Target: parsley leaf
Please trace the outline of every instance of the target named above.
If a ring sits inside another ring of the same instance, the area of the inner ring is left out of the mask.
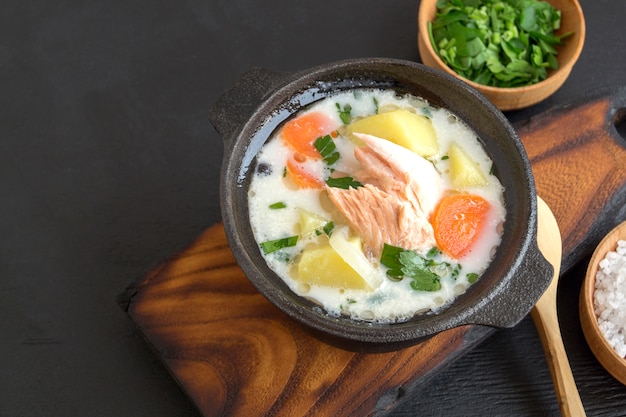
[[[355,179],[351,177],[348,176],[344,177],[333,178],[331,177],[326,180],[326,184],[331,187],[346,189],[362,187],[364,185],[358,181],[354,180]]]
[[[315,140],[314,145],[322,157],[324,161],[327,165],[332,165],[340,158],[340,154],[336,150],[336,146],[331,136],[330,135],[326,135]]]
[[[439,275],[432,272],[430,268],[436,263],[433,260],[424,258],[415,252],[390,245],[385,244],[381,256],[381,264],[389,268],[387,272],[388,278],[394,281],[398,281],[405,277],[412,280],[410,284],[411,288],[417,291],[438,291],[441,287]]]

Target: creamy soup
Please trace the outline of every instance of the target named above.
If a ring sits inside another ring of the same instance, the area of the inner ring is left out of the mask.
[[[477,280],[488,266],[500,241],[505,214],[502,185],[492,171],[492,163],[473,130],[446,109],[436,108],[421,98],[385,90],[365,89],[336,94],[319,101],[291,118],[276,131],[259,152],[249,192],[249,210],[252,229],[266,262],[296,294],[314,300],[330,315],[383,323],[403,322],[418,314],[436,313],[447,306]]]

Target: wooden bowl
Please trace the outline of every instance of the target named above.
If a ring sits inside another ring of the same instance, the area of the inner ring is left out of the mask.
[[[603,259],[609,251],[614,251],[617,245],[617,241],[621,239],[626,239],[626,222],[623,222],[609,233],[605,237],[599,244],[591,257],[586,274],[585,280],[581,290],[579,302],[579,311],[582,328],[584,335],[591,350],[605,369],[614,377],[622,383],[626,385],[626,359],[620,357],[616,351],[610,345],[599,329],[596,315],[594,311],[594,297],[596,276],[599,262]]]
[[[501,88],[481,85],[462,77],[452,70],[437,54],[433,48],[428,35],[428,22],[435,18],[437,0],[422,0],[419,7],[418,18],[418,47],[422,62],[426,65],[436,68],[461,79],[482,93],[497,107],[502,111],[519,109],[533,105],[547,98],[560,88],[568,77],[582,50],[585,37],[585,21],[581,7],[577,0],[546,0],[554,7],[561,11],[561,28],[555,34],[573,32],[571,36],[565,39],[563,43],[556,48],[558,52],[557,59],[560,67],[554,71],[550,71],[546,79],[533,85],[513,88]]]

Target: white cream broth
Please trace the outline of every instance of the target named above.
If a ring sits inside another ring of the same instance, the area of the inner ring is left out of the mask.
[[[503,201],[503,188],[495,176],[489,174],[492,163],[473,131],[465,124],[445,109],[435,108],[422,99],[385,90],[359,90],[355,92],[342,93],[323,99],[304,111],[323,111],[332,118],[339,133],[334,142],[341,157],[333,167],[336,171],[351,174],[362,168],[354,155],[355,144],[347,137],[337,107],[337,102],[342,109],[347,104],[351,105],[351,118],[365,117],[392,108],[408,108],[431,119],[439,144],[440,153],[429,158],[440,175],[444,191],[454,189],[449,176],[449,161],[444,157],[451,143],[457,142],[480,167],[488,181],[488,185],[465,188],[459,191],[480,195],[491,204],[487,222],[479,239],[467,254],[458,260],[439,252],[434,259],[439,262],[447,262],[459,271],[455,276],[448,274],[440,278],[441,289],[434,291],[417,291],[410,286],[411,280],[406,277],[398,282],[387,277],[388,268],[380,264],[379,259],[370,259],[372,268],[377,275],[375,288],[355,289],[316,285],[297,279],[297,265],[300,255],[306,247],[329,241],[325,233],[301,236],[300,215],[303,209],[334,223],[334,231],[347,226],[345,219],[329,199],[324,189],[297,188],[284,174],[287,161],[293,151],[280,137],[280,129],[263,147],[257,157],[255,173],[250,184],[249,197],[250,221],[255,238],[259,244],[291,236],[298,236],[297,244],[266,254],[261,251],[269,267],[278,274],[296,294],[313,300],[333,316],[343,315],[359,320],[387,323],[406,321],[417,314],[436,313],[447,306],[470,286],[487,268],[500,241],[500,233],[506,212]],[[312,171],[323,175],[326,166],[322,160],[306,160],[313,165]],[[278,202],[284,207],[272,208]]]

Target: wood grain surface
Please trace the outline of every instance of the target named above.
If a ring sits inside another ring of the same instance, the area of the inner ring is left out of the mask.
[[[127,291],[128,297],[123,306],[170,372],[204,416],[362,416],[383,414],[435,372],[450,363],[486,338],[493,330],[477,326],[466,326],[444,332],[418,345],[395,352],[372,354],[345,351],[319,341],[265,300],[248,281],[238,267],[227,245],[222,225],[216,224],[208,229],[184,251],[165,263]],[[591,250],[600,237],[624,218],[626,154],[623,141],[615,131],[614,122],[623,114],[620,101],[609,94],[579,104],[564,106],[538,116],[517,128],[530,157],[539,193],[551,208],[560,226],[564,244],[563,272]]]
[[[382,354],[364,354],[337,349],[318,340],[268,302],[252,286],[238,267],[227,244],[223,226],[217,224],[205,231],[191,247],[148,277],[133,298],[129,312],[185,391],[189,394],[203,414],[208,416],[231,415],[235,416],[278,415],[290,416],[309,415],[368,415],[374,410],[383,411],[397,402],[416,375],[424,376],[466,346],[463,329],[449,332],[413,348]]]
[[[626,118],[626,88],[618,88],[611,92],[599,92],[598,97],[555,108],[539,115],[516,127],[531,162],[538,195],[542,196],[555,215],[563,237],[563,270],[567,270],[585,256],[591,254],[595,246],[606,233],[626,218],[626,142],[616,131],[616,124],[623,123]]]

